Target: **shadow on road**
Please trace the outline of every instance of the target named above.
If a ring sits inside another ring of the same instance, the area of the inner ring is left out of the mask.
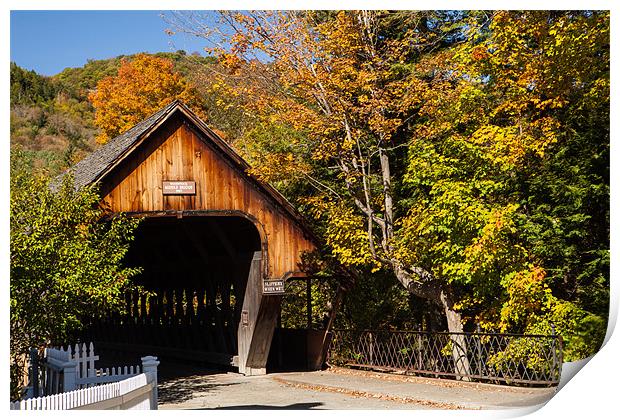
[[[325,405],[320,402],[309,402],[307,403],[296,403],[284,406],[266,405],[247,405],[231,406],[212,408],[202,408],[198,410],[296,410],[311,409]]]
[[[158,404],[162,404],[181,403],[190,400],[198,395],[219,389],[219,388],[237,384],[236,382],[230,383],[217,383],[213,381],[209,375],[227,372],[227,370],[209,367],[174,363],[163,361],[159,366],[158,379]]]

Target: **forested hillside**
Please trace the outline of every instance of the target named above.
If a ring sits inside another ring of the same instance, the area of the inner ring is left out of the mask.
[[[96,147],[95,138],[100,131],[94,122],[95,110],[87,95],[95,89],[99,81],[106,77],[116,75],[123,59],[130,60],[135,56],[120,56],[103,60],[90,60],[81,68],[67,68],[60,73],[50,77],[41,76],[35,72],[22,69],[16,63],[11,63],[10,76],[11,80],[10,95],[11,115],[10,128],[11,148],[17,147],[22,150],[33,166],[55,174],[79,160]],[[195,55],[187,55],[183,50],[175,53],[158,53],[153,56],[168,59],[173,63],[175,70],[184,76],[189,76],[198,67],[207,65],[214,60]]]

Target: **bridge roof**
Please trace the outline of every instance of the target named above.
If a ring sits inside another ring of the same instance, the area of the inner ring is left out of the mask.
[[[67,170],[61,177],[69,173],[73,174],[75,187],[79,189],[85,186],[102,181],[113,169],[117,167],[152,133],[172,116],[177,113],[183,114],[199,131],[205,140],[226,158],[238,170],[281,208],[290,218],[294,219],[316,243],[317,240],[303,217],[285,197],[271,185],[260,180],[249,172],[250,166],[232,147],[212,130],[193,112],[181,100],[175,100],[125,132],[106,143]]]

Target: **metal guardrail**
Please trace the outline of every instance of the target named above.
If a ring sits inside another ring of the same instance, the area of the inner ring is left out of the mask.
[[[559,384],[562,362],[562,339],[556,335],[531,335],[484,333],[453,333],[447,332],[334,330],[328,358],[333,365],[369,368],[435,377],[444,377],[493,383],[553,386]]]

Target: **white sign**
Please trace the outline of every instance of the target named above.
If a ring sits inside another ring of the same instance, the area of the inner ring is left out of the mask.
[[[195,181],[163,181],[163,186],[162,190],[164,195],[196,195],[196,185]]]
[[[284,294],[285,290],[284,289],[284,281],[280,279],[264,279],[263,284],[263,294]]]

